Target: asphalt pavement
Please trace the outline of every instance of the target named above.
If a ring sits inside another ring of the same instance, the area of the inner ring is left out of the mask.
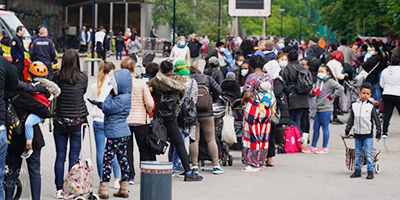
[[[231,152],[234,159],[233,166],[224,166],[225,173],[221,175],[212,175],[212,162],[207,162],[200,173],[205,179],[200,182],[184,182],[183,178],[173,177],[172,194],[172,199],[176,200],[231,199],[400,199],[400,144],[400,115],[395,111],[389,130],[389,136],[387,140],[374,143],[375,148],[381,150],[380,159],[381,173],[375,175],[375,179],[366,181],[366,167],[363,167],[362,178],[350,179],[351,172],[345,168],[345,148],[340,135],[344,133],[345,125],[330,125],[330,140],[328,145],[330,153],[325,155],[309,154],[277,154],[274,160],[275,165],[257,173],[244,173],[239,170],[245,166],[241,162],[241,152],[236,151]],[[42,189],[42,199],[52,199],[55,191],[54,176],[54,164],[56,155],[54,139],[49,129],[47,120],[45,124],[41,126],[46,144],[42,151],[41,157]],[[130,199],[140,199],[140,186],[139,157],[138,150],[135,143],[136,174],[135,185],[130,186]],[[26,165],[24,162],[20,177],[23,187],[22,199],[30,199],[29,179]],[[89,142],[86,135],[83,151],[84,158],[90,157]],[[95,179],[94,186],[96,192],[100,183],[95,170]],[[96,77],[89,77],[89,86],[96,81]],[[114,57],[109,58],[119,68],[120,61],[116,61]],[[167,155],[157,156],[157,160],[167,160]],[[339,117],[343,122],[347,121],[348,114]],[[118,190],[110,188],[110,199],[119,199],[112,197],[112,193]],[[90,137],[94,149],[94,137],[92,131]],[[95,149],[92,156],[95,164]],[[162,58],[156,58],[155,62],[160,62]],[[322,134],[318,146],[319,148],[322,142]],[[354,146],[354,139],[348,143]],[[88,109],[91,110],[91,105],[87,103]],[[199,64],[204,67],[204,60]],[[386,142],[387,150],[383,143]],[[92,122],[90,115],[88,120]],[[81,58],[81,63],[85,58]],[[67,168],[67,161],[65,167]]]

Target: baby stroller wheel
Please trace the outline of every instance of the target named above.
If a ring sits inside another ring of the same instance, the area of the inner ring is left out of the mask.
[[[74,198],[74,200],[88,200],[86,198],[82,196],[77,196],[79,197]]]
[[[232,155],[229,155],[229,159],[228,164],[230,166],[232,166],[233,162],[233,158]]]
[[[380,165],[379,161],[377,161],[374,163],[375,173],[378,174],[379,174],[381,169],[380,170]]]

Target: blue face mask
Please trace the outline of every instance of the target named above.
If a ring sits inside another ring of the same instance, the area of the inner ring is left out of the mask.
[[[326,75],[325,73],[319,73],[318,72],[317,77],[322,80],[325,79]]]
[[[237,62],[237,64],[240,68],[242,66],[243,62],[242,60],[241,62]]]
[[[285,44],[283,43],[279,43],[277,44],[278,48],[282,49],[285,48]]]
[[[354,45],[354,48],[357,49],[358,47],[358,45]]]
[[[380,47],[378,48],[381,50],[384,48]]]
[[[279,63],[280,67],[285,68],[288,64],[288,62],[286,61],[280,61]]]

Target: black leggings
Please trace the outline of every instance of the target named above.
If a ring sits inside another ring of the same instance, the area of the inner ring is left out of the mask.
[[[182,136],[175,118],[165,118],[163,119],[163,123],[167,130],[167,134],[169,139],[170,139],[171,145],[175,146],[176,150],[181,161],[182,165],[185,170],[185,172],[187,172],[191,171],[189,163],[188,155],[182,139]]]
[[[144,125],[142,126],[130,126],[131,136],[128,141],[127,150],[127,154],[129,166],[129,178],[132,179],[135,177],[134,160],[134,154],[133,150],[134,148],[133,136],[134,134],[139,149],[140,157],[140,161],[154,161],[156,160],[156,156],[149,148],[146,143],[147,131],[149,130],[147,126],[149,125]]]
[[[334,106],[333,113],[333,119],[338,119],[339,105],[339,97],[338,97],[334,99],[333,106]]]
[[[388,95],[383,95],[382,98],[384,102],[384,116],[383,129],[383,133],[388,133],[388,129],[390,120],[392,116],[394,107],[396,107],[399,113],[400,113],[400,96]]]
[[[278,124],[278,125],[271,124],[271,130],[269,138],[269,144],[267,158],[270,158],[275,156],[275,152],[276,148],[275,145],[278,144],[282,144],[284,143],[283,134],[283,129],[282,124]]]
[[[301,118],[301,131],[303,131],[305,133],[310,133],[310,119],[309,114],[310,116],[310,112],[309,108],[303,108],[303,114]]]

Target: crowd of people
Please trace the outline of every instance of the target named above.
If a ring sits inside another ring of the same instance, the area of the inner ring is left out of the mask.
[[[96,83],[88,87],[88,75],[81,70],[78,52],[69,49],[63,54],[60,70],[53,74],[51,64],[55,62],[54,47],[47,37],[46,27],[39,28],[39,35],[33,40],[30,52],[34,62],[24,71],[19,40],[24,31],[24,27],[19,27],[12,45],[13,66],[0,55],[0,108],[2,112],[0,116],[0,170],[4,169],[7,145],[5,121],[5,99],[10,99],[21,121],[27,125],[23,134],[12,137],[8,150],[10,172],[5,180],[6,199],[14,194],[14,185],[23,159],[27,160],[30,177],[32,199],[40,199],[41,182],[40,167],[40,152],[45,142],[38,123],[52,117],[54,126],[53,134],[56,148],[56,155],[54,168],[56,192],[54,198],[63,198],[64,168],[69,143],[68,170],[78,161],[81,148],[81,126],[88,122],[88,107],[83,95],[89,90],[95,138],[97,171],[101,181],[98,193],[101,198],[109,198],[109,184],[114,172],[113,185],[117,190],[115,197],[129,197],[129,185],[134,184],[135,176],[133,146],[134,136],[139,149],[139,161],[156,161],[156,153],[147,141],[149,132],[165,127],[165,133],[171,144],[169,156],[175,173],[186,181],[201,181],[199,166],[199,147],[202,134],[213,165],[212,174],[224,174],[219,162],[218,133],[213,104],[220,101],[223,95],[230,105],[240,107],[238,117],[242,122],[240,140],[242,154],[243,172],[258,172],[268,166],[274,166],[274,152],[285,153],[284,140],[284,131],[290,126],[297,128],[303,136],[303,153],[329,154],[329,124],[342,124],[337,116],[344,112],[350,112],[350,117],[345,130],[346,134],[354,133],[356,148],[356,167],[352,178],[361,176],[361,161],[364,147],[368,166],[368,179],[373,179],[372,137],[375,128],[377,140],[381,139],[381,124],[378,117],[383,118],[382,138],[387,138],[389,134],[388,126],[395,106],[400,111],[400,88],[399,46],[393,47],[380,41],[358,39],[349,47],[346,38],[323,47],[317,38],[311,37],[306,47],[295,40],[267,38],[259,41],[244,39],[239,43],[228,34],[226,39],[216,42],[215,47],[205,57],[206,65],[204,71],[199,70],[198,62],[204,50],[204,44],[198,40],[196,33],[190,34],[188,43],[183,35],[179,37],[170,57],[159,64],[152,62],[145,64],[146,73],[139,77],[135,74],[135,61],[128,56],[121,61],[120,70],[110,61],[101,61]],[[349,92],[346,86],[350,81],[361,80],[360,74],[364,74],[356,99],[344,110],[340,97]],[[117,58],[122,59],[121,51],[129,45],[129,39],[135,41],[136,34],[123,38],[121,32],[117,39]],[[104,28],[99,28],[95,41],[104,43],[105,33]],[[311,145],[308,144],[311,122],[313,118],[313,133]],[[323,133],[322,147],[317,148],[321,126]],[[87,34],[83,30],[81,44],[87,46]],[[53,96],[57,97],[52,112],[48,108]],[[188,153],[184,143],[188,136],[190,144]],[[380,117],[377,110],[379,105],[384,105]],[[0,183],[5,175],[0,174]]]

